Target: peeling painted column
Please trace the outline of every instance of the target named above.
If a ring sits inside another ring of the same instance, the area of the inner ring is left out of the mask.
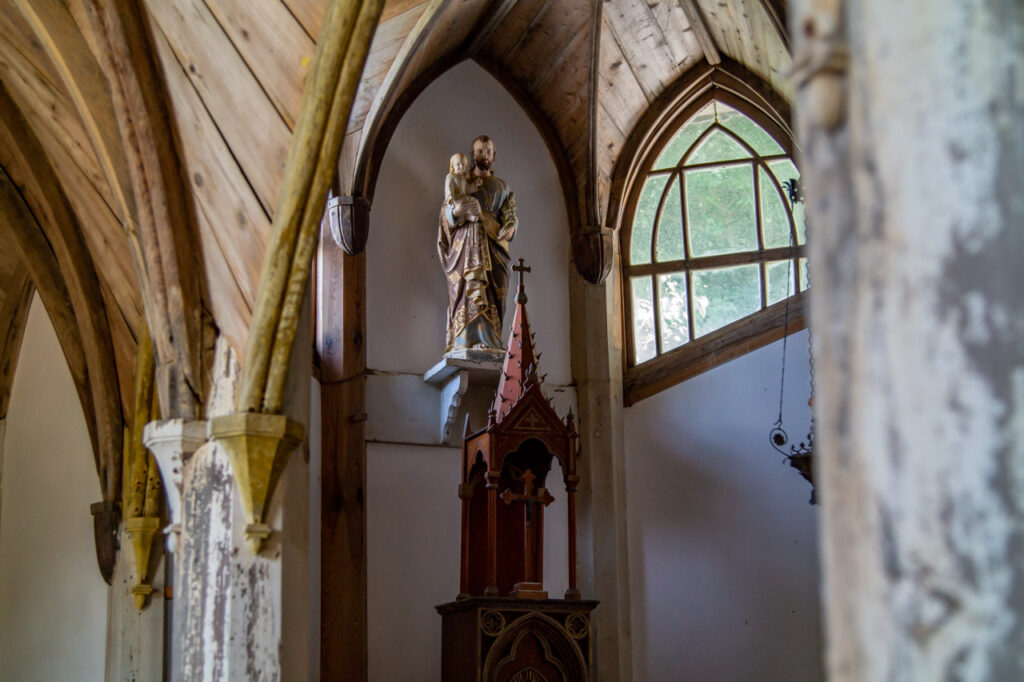
[[[829,680],[1024,680],[1024,335],[1024,5],[1018,2],[894,3],[887,0],[836,2],[801,0],[792,12],[798,62],[837,41],[849,48],[849,69],[838,91],[817,75],[800,87],[797,107],[808,201],[817,419]],[[826,115],[834,103],[838,120]]]
[[[163,681],[165,609],[168,605],[164,598],[165,574],[165,563],[162,552],[156,547],[153,552],[156,568],[151,570],[150,582],[155,589],[148,598],[146,607],[140,611],[137,607],[131,590],[136,583],[134,562],[130,548],[130,542],[122,527],[121,536],[121,547],[126,551],[119,551],[114,570],[112,584],[108,589],[107,616],[106,680],[132,680],[136,682],[159,682]]]
[[[570,268],[571,331],[573,352],[572,369],[578,392],[580,413],[579,426],[581,449],[578,525],[578,546],[580,585],[583,599],[598,599],[601,603],[594,612],[596,680],[631,680],[633,676],[628,551],[625,488],[625,448],[623,414],[620,319],[616,276],[608,277],[602,286],[585,283],[574,268]]]
[[[303,444],[290,456],[265,517],[273,531],[258,555],[252,553],[244,533],[247,523],[226,451],[214,441],[208,441],[183,463],[181,544],[175,558],[181,567],[174,614],[174,640],[181,643],[172,665],[172,679],[192,681],[309,679],[313,656],[310,639],[310,613],[313,608],[309,554],[309,513],[310,475],[308,451]],[[223,340],[218,340],[211,374],[213,383],[207,418],[233,413],[239,382],[239,367],[234,353]],[[308,426],[311,347],[296,343],[288,385],[285,411],[288,416]],[[309,334],[310,311],[305,311],[299,334]]]

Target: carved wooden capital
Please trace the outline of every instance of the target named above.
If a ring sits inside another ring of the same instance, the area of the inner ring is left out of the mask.
[[[342,247],[348,255],[357,255],[363,251],[368,237],[370,202],[364,197],[343,195],[330,197],[328,201],[328,220],[332,236],[338,245]]]
[[[600,226],[585,226],[576,231],[572,237],[572,244],[573,260],[580,275],[587,281],[593,284],[602,284],[611,271],[614,242],[614,233],[612,229]]]

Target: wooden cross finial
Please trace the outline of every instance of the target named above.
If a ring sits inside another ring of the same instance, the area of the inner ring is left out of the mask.
[[[513,265],[512,270],[519,273],[519,283],[516,300],[519,303],[526,303],[526,298],[524,286],[524,273],[533,271],[531,267],[525,265],[525,262],[523,258],[518,258],[519,262],[517,265]]]

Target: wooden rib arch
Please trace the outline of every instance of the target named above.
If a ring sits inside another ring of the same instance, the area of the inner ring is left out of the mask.
[[[15,263],[15,272],[2,283],[4,302],[0,310],[0,330],[4,330],[0,335],[0,422],[6,418],[12,385],[24,331],[34,289],[30,275],[23,262]],[[5,236],[4,220],[0,219],[0,242],[11,244],[11,239]]]
[[[106,77],[122,158],[118,159],[116,142],[103,135],[91,136],[98,155],[108,154],[115,170],[123,161],[128,170],[130,193],[124,190],[125,202],[136,209],[125,224],[135,254],[148,322],[157,356],[157,386],[162,412],[167,418],[193,418],[202,402],[201,346],[203,299],[194,226],[164,91],[164,82],[154,60],[154,51],[140,6],[129,0],[85,0],[93,41],[98,47],[99,66]],[[80,73],[71,68],[59,69],[70,91],[87,89]],[[111,114],[106,104],[84,106],[75,98],[81,116],[87,121],[99,111],[106,121]],[[57,60],[70,61],[69,48],[53,42]]]
[[[123,419],[112,339],[98,277],[82,237],[80,227],[40,144],[4,88],[0,86],[0,156],[5,172],[0,176],[7,227],[30,269],[33,281],[41,295],[59,336],[80,392],[86,417],[95,430],[95,448],[104,500],[113,501],[119,497]]]

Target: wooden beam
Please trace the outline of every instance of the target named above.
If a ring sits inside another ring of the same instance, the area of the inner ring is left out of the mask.
[[[39,260],[38,276],[33,276],[34,285],[43,292],[46,279],[66,282],[66,292],[54,292],[69,299],[83,354],[92,410],[86,412],[86,419],[95,421],[103,497],[108,503],[119,498],[123,419],[112,339],[98,277],[78,225],[56,176],[39,142],[4,88],[0,84],[0,143],[13,166],[5,170],[22,183],[24,192],[8,177],[5,197],[8,209],[24,213],[10,225],[22,233],[22,245]],[[38,243],[40,239],[49,245],[55,260],[42,267],[46,249]],[[36,245],[29,248],[29,238],[35,239]]]
[[[768,17],[780,39],[788,52],[792,55],[792,51],[787,24],[787,8],[785,0],[757,0]]]
[[[717,46],[710,32],[703,14],[696,0],[678,0],[678,4],[685,14],[708,63],[715,65],[721,63],[721,56]]]
[[[136,241],[135,252],[146,311],[157,358],[157,389],[165,418],[194,418],[202,399],[201,334],[203,306],[196,239],[161,77],[151,47],[141,7],[131,0],[85,0],[94,41],[100,48],[99,61],[108,81],[122,146],[127,160],[136,212],[134,225],[128,224],[129,236]],[[137,226],[137,238],[131,231]]]
[[[367,680],[367,600],[365,395],[366,377],[365,252],[349,257],[332,238],[329,229],[323,229],[317,273],[317,325],[316,346],[321,365],[321,500],[321,640],[320,679]]]
[[[19,271],[6,282],[4,304],[0,312],[0,331],[0,350],[0,420],[5,419],[8,409],[11,389],[24,330],[34,288],[29,273],[22,264],[18,263]]]

